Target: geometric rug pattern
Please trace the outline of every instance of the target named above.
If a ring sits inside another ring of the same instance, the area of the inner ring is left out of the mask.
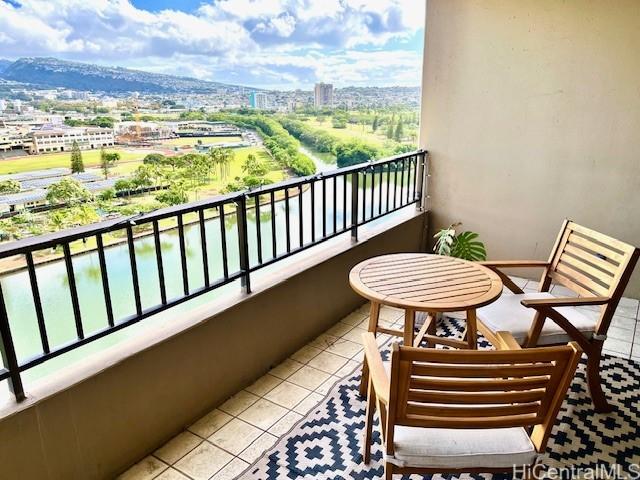
[[[320,404],[302,419],[270,449],[239,477],[246,480],[289,479],[380,479],[383,475],[382,452],[378,430],[374,427],[374,440],[370,465],[363,464],[361,455],[365,413],[365,403],[359,396],[360,371],[358,367],[352,374],[337,382]],[[605,355],[602,362],[602,373],[605,391],[615,409],[611,414],[596,414],[593,410],[585,375],[586,362],[582,361],[560,412],[545,454],[542,460],[544,464],[553,467],[595,468],[598,464],[607,469],[617,464],[620,473],[627,473],[640,463],[640,364],[630,360]],[[491,474],[471,475],[465,474],[460,476],[452,475],[395,475],[395,479],[448,479],[467,478],[496,480],[510,476]],[[463,330],[462,322],[448,318],[438,323],[438,334],[460,338]],[[490,344],[483,338],[479,338],[479,348],[490,348]],[[389,341],[383,349],[383,357],[388,355]]]

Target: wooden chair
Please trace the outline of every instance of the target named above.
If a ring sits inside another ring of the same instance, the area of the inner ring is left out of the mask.
[[[491,261],[482,263],[500,275],[504,285],[512,291],[515,295],[503,295],[496,302],[477,310],[478,328],[489,341],[494,342],[498,331],[510,331],[518,343],[525,346],[564,344],[571,340],[576,341],[588,356],[587,376],[592,399],[596,412],[608,412],[613,409],[608,403],[602,389],[600,375],[600,362],[603,346],[610,323],[640,254],[639,249],[565,219],[548,261]],[[513,267],[543,267],[544,271],[537,292],[525,293],[499,269]],[[552,282],[564,286],[580,297],[558,298],[548,292]],[[575,307],[580,306],[599,306],[599,312],[588,312]]]
[[[498,332],[496,345],[499,351],[443,350],[403,347],[393,343],[390,364],[383,364],[374,336],[369,332],[363,334],[365,357],[370,373],[363,456],[365,463],[369,463],[374,410],[378,409],[384,453],[385,479],[391,479],[394,473],[444,474],[513,472],[513,466],[532,466],[544,451],[557,415],[573,377],[581,354],[579,346],[574,343],[562,346],[521,349],[508,332]]]

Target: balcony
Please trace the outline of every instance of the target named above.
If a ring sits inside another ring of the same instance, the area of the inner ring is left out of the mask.
[[[368,305],[348,287],[348,271],[362,259],[390,252],[426,251],[434,229],[460,221],[483,236],[491,258],[546,259],[561,220],[568,216],[636,245],[640,245],[638,137],[640,102],[637,91],[640,63],[627,46],[639,42],[637,9],[630,3],[613,8],[605,2],[552,4],[496,2],[491,9],[470,1],[432,0],[428,7],[420,151],[255,190],[1,246],[0,258],[16,269],[15,280],[1,283],[2,382],[4,403],[0,412],[0,472],[8,478],[222,479],[227,478],[381,478],[379,436],[369,468],[359,458],[365,404],[356,394],[362,352],[359,338],[367,323]],[[615,407],[613,414],[594,414],[581,365],[559,418],[545,460],[549,467],[638,464],[638,410],[640,345],[639,312],[640,283],[637,272],[619,305],[605,344],[605,388]],[[384,307],[381,317],[387,327],[402,325],[402,311]],[[62,336],[54,336],[47,320],[53,312],[66,320]],[[462,325],[454,319],[445,319],[440,332],[459,337]],[[512,280],[526,290],[536,281],[519,270]],[[15,298],[27,298],[33,308],[22,317],[15,308]],[[326,443],[305,444],[299,437],[326,439]],[[389,336],[378,336],[382,351],[389,347]],[[80,277],[91,277],[91,284],[79,284]]]

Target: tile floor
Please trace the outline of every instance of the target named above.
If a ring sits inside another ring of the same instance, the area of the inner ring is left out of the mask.
[[[355,369],[361,361],[360,335],[366,331],[368,319],[368,304],[349,315],[252,384],[203,417],[156,451],[132,467],[119,478],[123,480],[230,480],[238,475],[283,435],[306,413],[319,403],[335,382]],[[604,347],[607,353],[640,361],[639,301],[625,298],[621,301]],[[380,322],[390,326],[403,321],[403,311],[385,307],[381,311]],[[526,291],[535,291],[538,282],[512,277],[518,285]],[[551,291],[557,295],[567,295],[566,289],[556,286]],[[383,343],[389,336],[381,335],[378,342]],[[584,311],[596,312],[588,306]]]

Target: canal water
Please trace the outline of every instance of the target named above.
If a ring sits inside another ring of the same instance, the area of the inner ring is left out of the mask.
[[[76,339],[76,330],[66,270],[63,260],[37,266],[36,272],[49,341],[52,350]],[[20,271],[0,277],[11,328],[18,357],[21,362],[43,352],[41,344],[29,278],[26,271]],[[101,350],[145,329],[155,328],[164,322],[168,322],[187,311],[240,288],[236,281],[173,308],[32,368],[23,374],[24,381],[28,383],[66,365],[76,362],[93,352]],[[73,256],[73,264],[85,337],[108,326],[98,256],[96,251]],[[105,248],[105,255],[114,316],[117,322],[135,313],[135,309],[128,246],[124,243]],[[315,239],[322,236],[324,227],[328,235],[342,228],[345,215],[349,224],[351,213],[351,185],[349,180],[337,178],[334,204],[334,179],[326,181],[325,224],[322,217],[323,203],[321,181],[315,184]],[[154,241],[152,235],[134,239],[135,253],[143,309],[159,305],[161,301]],[[160,235],[167,294],[168,299],[177,298],[183,295],[183,283],[178,234],[175,230],[166,230]],[[301,196],[292,196],[289,202],[290,246],[292,250],[300,246],[300,229],[301,225],[303,245],[312,241],[311,189],[306,189]],[[263,262],[273,258],[271,211],[266,204],[257,219],[255,210],[248,210],[249,257],[251,265],[258,265],[257,223],[260,224]],[[185,226],[185,237],[189,290],[204,286],[200,225],[196,224]],[[220,218],[216,216],[205,222],[209,272],[211,281],[221,280],[223,276]],[[228,272],[233,273],[239,270],[238,232],[235,212],[224,219],[227,244]],[[287,251],[285,201],[276,202],[275,217],[276,252],[279,256]],[[380,195],[367,193],[364,197],[361,186],[359,203],[364,205],[368,216],[373,202],[373,209],[377,214]],[[335,165],[304,148],[304,152],[313,159],[319,171],[334,170]],[[299,210],[302,202],[303,224],[299,222]],[[343,209],[345,180],[347,210]],[[386,207],[386,195],[382,195],[382,212]],[[412,176],[407,184],[414,185]]]

